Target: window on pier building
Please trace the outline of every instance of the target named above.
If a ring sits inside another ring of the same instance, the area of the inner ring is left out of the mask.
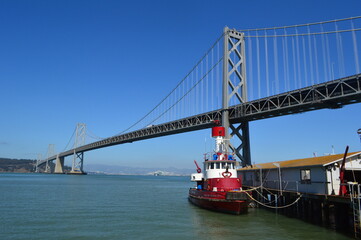
[[[310,184],[311,182],[311,170],[309,169],[302,169],[300,170],[301,184]]]

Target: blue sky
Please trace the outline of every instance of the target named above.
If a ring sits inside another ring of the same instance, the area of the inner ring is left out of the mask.
[[[361,4],[360,0],[338,1],[265,1],[88,1],[38,1],[0,0],[0,102],[0,157],[36,159],[38,153],[45,154],[49,143],[55,144],[56,151],[62,151],[68,142],[77,123],[85,123],[92,132],[101,137],[107,137],[119,133],[145,114],[167,94],[188,72],[222,32],[224,26],[239,29],[257,28],[290,25],[356,16],[360,14]],[[252,162],[264,162],[309,157],[316,151],[319,155],[330,152],[333,144],[337,153],[343,152],[346,145],[350,145],[350,151],[361,150],[361,144],[356,132],[361,126],[361,103],[338,110],[325,110],[250,122]],[[193,168],[193,159],[201,159],[204,150],[210,148],[209,130],[195,132],[142,141],[85,153],[85,164],[98,163],[133,166]]]

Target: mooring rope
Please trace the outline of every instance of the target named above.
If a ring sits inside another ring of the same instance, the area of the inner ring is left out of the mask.
[[[283,206],[274,207],[276,206],[270,206],[258,201],[251,196],[248,192],[245,192],[252,200],[261,205],[265,207],[276,209],[280,209],[289,207],[293,205],[299,201],[302,196],[301,194],[293,203]]]
[[[258,187],[252,188],[246,190],[242,190],[239,192],[247,192],[255,190],[261,187],[259,185]]]
[[[279,194],[277,198],[275,198],[275,200],[269,201],[269,199],[265,197],[259,192],[256,190],[255,190],[257,194],[258,192],[258,195],[262,197],[264,199],[268,201],[268,204],[275,202],[276,202],[276,199],[279,199],[279,195],[280,196]],[[273,193],[270,194],[275,195]]]

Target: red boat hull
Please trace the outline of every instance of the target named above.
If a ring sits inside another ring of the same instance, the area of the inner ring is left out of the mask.
[[[247,213],[248,209],[248,200],[230,200],[226,198],[227,192],[221,192],[205,191],[193,189],[190,189],[189,194],[189,201],[195,205],[206,209],[224,213],[236,214],[237,215],[244,213]]]

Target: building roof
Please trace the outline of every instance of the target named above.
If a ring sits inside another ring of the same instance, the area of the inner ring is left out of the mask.
[[[331,155],[318,157],[306,158],[302,159],[290,160],[274,162],[257,164],[238,169],[240,171],[244,170],[265,169],[271,169],[278,168],[277,166],[272,163],[278,163],[280,166],[280,168],[291,168],[295,167],[314,166],[325,166],[335,162],[340,161],[343,159],[344,154],[337,154],[335,155]],[[361,152],[352,152],[354,153],[349,153],[347,154],[347,158],[361,153]]]

